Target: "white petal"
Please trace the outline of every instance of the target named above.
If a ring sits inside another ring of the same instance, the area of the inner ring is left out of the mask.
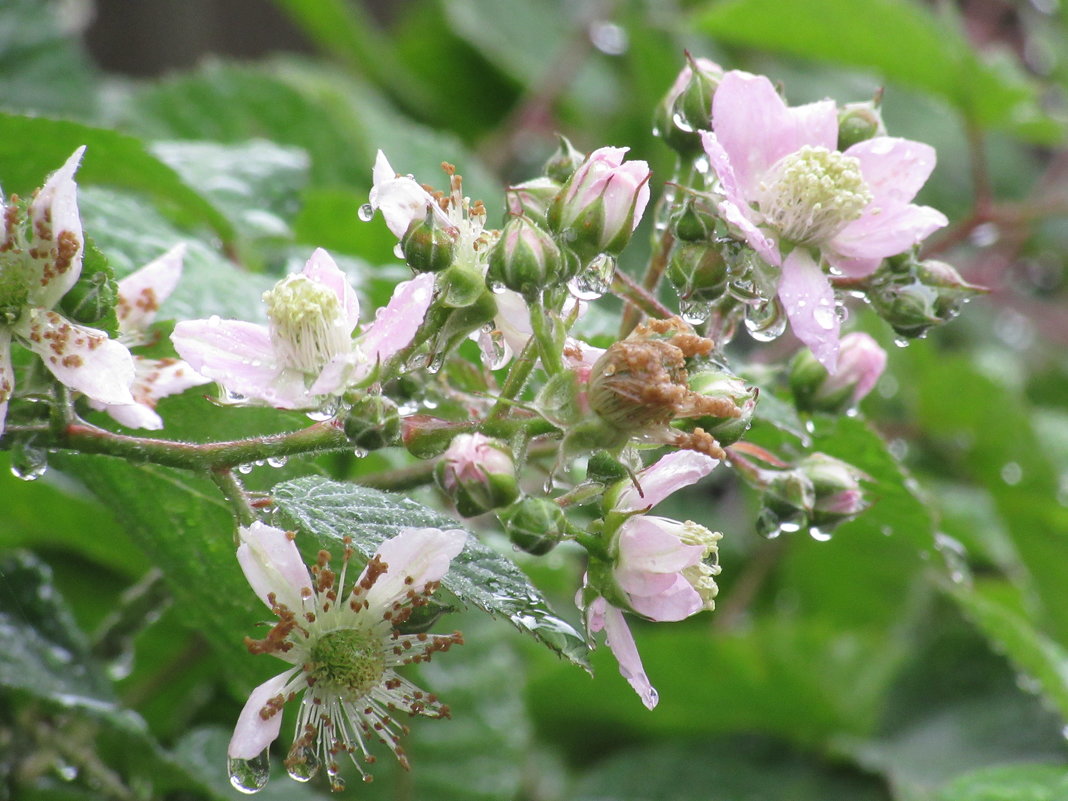
[[[403,531],[380,545],[376,553],[388,567],[387,572],[378,579],[365,597],[371,607],[384,608],[403,598],[410,589],[420,590],[426,583],[440,580],[448,570],[452,559],[462,551],[467,539],[467,533],[461,530],[444,530],[432,528],[411,529]],[[411,583],[405,581],[410,577]]]
[[[238,561],[251,587],[267,606],[271,606],[268,596],[274,594],[277,601],[295,612],[302,608],[302,591],[312,589],[310,575],[293,541],[285,531],[257,521],[248,526],[239,528],[240,545],[237,550]]]
[[[12,364],[10,344],[11,338],[11,331],[6,327],[0,326],[0,436],[4,431],[8,404],[14,390],[15,380]]]
[[[30,299],[32,303],[51,309],[77,280],[81,272],[84,247],[84,238],[77,203],[77,186],[73,179],[85,150],[83,145],[77,149],[60,168],[51,175],[32,201],[30,209],[30,216],[34,231],[33,241],[36,246],[51,250],[63,232],[71,234],[78,247],[69,264],[63,266],[60,271],[52,270],[50,260],[38,286],[31,290]],[[46,226],[50,233],[47,238],[38,238],[37,233],[39,226]]]
[[[122,333],[136,333],[145,330],[154,320],[160,304],[172,293],[181,277],[186,244],[180,243],[162,255],[124,278],[118,282],[119,301],[116,310]]]
[[[269,700],[283,693],[287,683],[299,668],[278,675],[255,688],[250,695],[240,714],[226,754],[231,758],[248,760],[257,756],[278,737],[283,715],[280,710],[265,720],[260,713]]]
[[[127,348],[102,331],[72,323],[58,313],[35,308],[29,310],[15,327],[15,331],[28,347],[40,356],[50,371],[65,385],[103,403],[126,404],[135,402],[129,389],[134,377],[133,359]]]
[[[129,428],[136,428],[148,430],[161,430],[163,426],[163,420],[151,406],[139,403],[123,405],[109,405],[91,401],[90,405],[94,408],[104,411],[117,422]]]

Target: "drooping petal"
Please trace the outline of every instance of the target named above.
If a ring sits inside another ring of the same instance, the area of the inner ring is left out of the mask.
[[[431,195],[411,177],[397,176],[383,152],[379,149],[373,171],[374,184],[369,195],[370,206],[381,211],[390,230],[398,239],[402,238],[413,220],[424,218],[430,208],[440,224],[446,227],[453,227],[451,222]]]
[[[11,330],[5,326],[0,326],[0,435],[2,435],[5,429],[6,418],[9,402],[14,390],[15,380],[11,357]]]
[[[135,334],[148,328],[154,320],[160,304],[172,293],[181,277],[186,244],[179,243],[161,256],[132,273],[118,282],[118,302],[116,309],[121,331],[125,334]]]
[[[39,281],[30,289],[29,300],[33,304],[50,310],[80,277],[84,247],[84,237],[77,205],[77,186],[73,178],[86,148],[81,145],[49,178],[32,201],[30,208],[30,218],[33,229],[33,243],[39,248],[48,251],[56,249],[59,256],[55,261],[50,257],[40,263],[45,267]],[[69,239],[68,245],[75,248],[66,260],[59,250],[60,239]]]
[[[156,359],[141,357],[134,355],[135,377],[130,389],[136,403],[129,405],[109,405],[91,401],[90,405],[94,408],[105,411],[118,422],[128,427],[158,430],[163,429],[163,420],[154,410],[159,399],[182,392],[189,388],[207,383],[212,380],[198,374],[184,361],[172,358]]]
[[[424,273],[412,279],[398,284],[388,304],[376,312],[376,317],[358,341],[358,348],[370,365],[386,359],[409,344],[423,321],[432,301],[435,276],[431,273]]]
[[[829,280],[806,247],[799,247],[792,250],[784,262],[778,292],[794,334],[809,347],[816,359],[831,373],[835,372],[838,352],[840,323],[836,313],[834,292]]]
[[[672,583],[669,587],[657,594],[627,596],[634,611],[652,620],[659,622],[671,622],[683,620],[702,610],[703,604],[701,596],[691,584],[681,575],[674,574]]]
[[[875,207],[899,206],[910,202],[928,179],[936,164],[937,158],[935,149],[927,144],[901,138],[889,137],[876,137],[856,144],[845,150],[845,155],[857,158],[860,162],[861,172],[865,182],[873,197],[871,203]]]
[[[704,556],[705,550],[702,545],[685,545],[671,529],[681,529],[682,525],[670,519],[646,515],[637,515],[624,522],[619,531],[619,567],[624,570],[639,570],[652,572],[673,573],[698,563]]]
[[[386,573],[379,577],[364,599],[374,608],[387,607],[404,597],[410,589],[420,590],[426,583],[440,580],[447,572],[453,558],[461,552],[467,540],[467,534],[461,530],[443,530],[434,528],[406,529],[380,545],[376,552],[378,556],[388,567]]]
[[[718,461],[706,455],[693,451],[682,450],[668,453],[652,465],[639,472],[637,476],[640,491],[632,485],[625,487],[619,494],[614,505],[615,509],[624,513],[637,511],[655,506],[677,490],[695,483],[708,474],[716,467]]]
[[[230,392],[260,400],[265,400],[280,408],[304,408],[314,404],[303,388],[303,384],[294,378],[288,379],[278,365],[268,329],[264,326],[242,321],[211,318],[204,320],[182,321],[177,324],[171,336],[171,340],[180,356],[198,373],[221,384]]]
[[[358,298],[347,277],[327,251],[322,248],[317,248],[306,263],[303,272],[306,277],[331,289],[337,297],[341,305],[343,315],[348,325],[348,332],[354,330],[359,321],[360,306]]]
[[[620,672],[639,696],[646,707],[651,710],[658,704],[658,694],[646,675],[634,640],[627,623],[621,611],[606,603],[604,610],[604,627],[606,635],[606,643],[619,663]]]
[[[884,209],[876,213],[870,205],[861,217],[845,226],[834,238],[828,248],[845,257],[865,259],[883,258],[901,253],[919,243],[934,231],[948,224],[948,220],[942,212],[927,206],[906,205]]]
[[[726,222],[738,231],[766,262],[774,266],[781,265],[781,257],[777,244],[759,228],[756,222],[757,214],[749,204],[740,187],[729,157],[715,134],[707,132],[701,132],[702,143],[710,164],[719,179],[721,190],[724,196],[718,200],[718,210]]]
[[[713,97],[712,110],[713,130],[730,160],[741,191],[746,198],[752,198],[757,192],[762,175],[781,158],[807,145],[836,149],[837,137],[837,110],[833,101],[824,101],[794,108],[789,108],[766,77],[738,71],[728,71],[724,76]]]
[[[278,737],[283,716],[281,709],[266,719],[261,716],[261,712],[270,700],[282,694],[288,682],[299,668],[282,673],[268,680],[253,690],[241,711],[226,754],[231,758],[250,760],[259,755]]]
[[[27,311],[14,328],[15,334],[32,350],[41,357],[47,368],[65,385],[103,403],[127,404],[135,402],[129,389],[135,375],[132,356],[126,347],[102,331],[72,323],[56,312],[33,308]]]
[[[149,430],[161,430],[163,426],[163,420],[152,406],[141,403],[118,405],[99,404],[98,402],[91,402],[91,406],[107,413],[115,421],[126,427]]]
[[[287,532],[256,520],[250,526],[238,528],[241,542],[235,554],[247,580],[255,593],[268,607],[272,606],[269,597],[272,593],[277,601],[295,612],[302,608],[301,594],[312,589],[310,575],[293,540]]]

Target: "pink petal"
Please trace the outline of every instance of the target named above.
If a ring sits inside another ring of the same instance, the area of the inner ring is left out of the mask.
[[[30,309],[15,327],[15,332],[31,350],[38,354],[55,377],[69,387],[103,403],[127,404],[135,402],[129,390],[134,377],[133,359],[127,348],[117,341],[109,338],[105,332],[70,322],[56,312]]]
[[[669,572],[651,572],[643,570],[628,570],[617,567],[613,572],[613,577],[620,588],[630,597],[639,596],[654,596],[671,590],[679,577],[679,573]]]
[[[327,363],[307,391],[309,395],[339,395],[352,379],[355,368],[359,365],[371,364],[356,351],[336,355]]]
[[[43,276],[41,285],[32,289],[29,302],[51,309],[74,284],[81,274],[84,246],[84,237],[77,204],[77,186],[73,179],[85,150],[85,146],[80,146],[63,165],[51,175],[32,201],[30,209],[30,217],[35,229],[37,224],[49,220],[51,236],[46,245],[50,249],[64,231],[72,233],[78,245],[77,251],[68,268],[63,273],[51,272]],[[46,244],[34,235],[34,243]]]
[[[342,306],[342,312],[348,325],[348,333],[354,330],[359,321],[360,306],[358,298],[346,276],[326,250],[318,247],[306,263],[303,272],[306,277],[329,288],[334,292]]]
[[[724,195],[718,202],[718,210],[726,222],[738,231],[766,262],[775,266],[781,265],[781,257],[777,244],[756,225],[756,214],[750,206],[741,191],[730,160],[715,134],[701,131],[703,146],[712,168],[719,179],[721,189]]]
[[[127,276],[118,282],[119,301],[116,309],[122,333],[134,333],[146,330],[154,320],[160,304],[172,293],[181,277],[186,244],[180,243],[156,259]]]
[[[795,335],[810,348],[817,360],[831,373],[835,373],[839,341],[840,322],[836,314],[834,292],[828,279],[807,248],[797,247],[789,254],[784,262],[778,292]]]
[[[403,237],[412,221],[426,216],[428,208],[432,210],[439,223],[451,229],[452,224],[433,197],[411,177],[398,177],[382,151],[378,150],[373,171],[374,184],[369,195],[370,206],[381,211],[389,229],[399,240]]]
[[[467,534],[462,530],[443,530],[434,528],[406,529],[380,545],[376,553],[388,567],[386,573],[379,577],[371,589],[366,592],[365,600],[374,608],[388,607],[394,602],[405,597],[410,589],[420,590],[426,583],[439,581],[447,572],[453,558],[461,552],[466,542]],[[412,582],[405,581],[410,577]]]
[[[602,597],[596,597],[588,606],[585,610],[586,626],[589,632],[594,633],[600,632],[605,627],[605,616],[608,605],[606,600]],[[576,597],[576,604],[581,607],[581,603],[583,590],[580,590]],[[588,576],[584,575],[583,580],[583,588],[585,588]]]
[[[265,720],[259,715],[269,700],[279,695],[284,695],[285,686],[298,669],[294,669],[281,674],[261,684],[252,691],[240,714],[226,754],[231,758],[250,760],[259,755],[278,737],[283,716],[280,710]]]
[[[622,525],[618,537],[619,556],[618,563],[622,570],[638,570],[663,573],[673,573],[700,562],[706,551],[702,545],[685,545],[671,529],[682,526],[678,522],[664,518],[646,515],[639,515],[629,519]]]
[[[678,490],[695,483],[708,474],[716,467],[718,461],[700,453],[686,450],[668,453],[652,465],[640,471],[637,475],[640,491],[632,485],[626,486],[619,494],[614,505],[615,510],[626,513],[653,507]]]
[[[824,256],[829,263],[845,276],[857,278],[862,278],[871,275],[879,266],[882,262],[882,257],[866,258],[851,258],[840,255],[829,250],[824,250]]]
[[[724,76],[713,97],[712,112],[712,127],[731,163],[741,191],[747,199],[757,192],[762,175],[781,158],[799,150],[803,145],[820,146],[835,151],[837,140],[837,110],[833,101],[823,101],[795,108],[788,108],[767,78],[739,71],[729,71]]]
[[[634,640],[623,614],[616,608],[607,604],[604,610],[604,626],[606,634],[606,643],[619,663],[620,672],[639,696],[646,707],[651,710],[658,704],[658,694],[646,675]]]
[[[703,609],[703,603],[700,595],[683,576],[675,574],[672,586],[657,594],[646,596],[637,595],[627,597],[634,611],[652,620],[660,622],[671,622],[683,620]]]
[[[0,436],[5,431],[6,416],[10,399],[14,390],[15,382],[11,356],[11,330],[5,326],[0,326]]]
[[[366,329],[358,343],[359,349],[371,365],[384,360],[408,345],[421,325],[432,302],[435,277],[433,273],[424,273],[412,279],[398,284],[387,306],[377,310],[375,319]]]
[[[243,572],[254,592],[268,607],[272,606],[268,596],[273,594],[278,602],[295,612],[303,610],[302,592],[312,588],[310,575],[292,538],[282,530],[255,520],[249,527],[241,526],[238,531],[241,542],[237,549],[236,555]]]
[[[896,206],[909,203],[928,179],[936,164],[936,151],[930,145],[901,138],[885,137],[877,137],[854,144],[844,154],[859,159],[863,178],[873,196],[872,205],[877,207]]]
[[[948,221],[944,214],[930,207],[911,205],[893,207],[880,210],[873,205],[868,207],[860,218],[850,223],[838,233],[828,247],[835,252],[847,258],[872,259],[883,258],[901,253],[922,241],[932,232],[947,225]]]

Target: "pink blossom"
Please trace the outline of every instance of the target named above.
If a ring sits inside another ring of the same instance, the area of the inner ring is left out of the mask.
[[[908,249],[948,222],[940,211],[910,203],[934,168],[936,156],[930,145],[879,135],[837,152],[838,113],[830,99],[793,108],[786,105],[767,78],[737,71],[727,72],[713,97],[712,118],[714,133],[702,133],[705,151],[718,181],[720,214],[769,264],[782,268],[778,291],[795,334],[810,347],[817,359],[833,373],[837,361],[839,322],[834,311],[834,293],[824,269],[829,267],[851,276],[864,276],[874,271],[882,259]]]
[[[713,608],[717,590],[714,578],[719,572],[716,556],[720,535],[690,521],[684,523],[642,513],[681,488],[689,486],[708,474],[719,462],[694,451],[674,451],[637,474],[637,486],[625,481],[604,496],[608,508],[605,527],[611,532],[608,550],[612,562],[604,565],[591,563],[582,598],[586,598],[586,622],[591,633],[605,629],[609,646],[620,665],[620,671],[651,710],[657,703],[657,693],[648,680],[621,609],[632,611],[654,621],[679,621],[701,610]]]
[[[177,351],[196,371],[222,384],[229,392],[279,408],[310,409],[320,408],[326,399],[371,376],[376,364],[408,346],[422,322],[433,298],[434,275],[424,274],[397,286],[390,301],[356,339],[351,338],[359,319],[359,302],[344,274],[325,250],[316,249],[301,273],[288,276],[264,295],[270,326],[216,318],[178,323],[171,337]]]
[[[130,348],[149,342],[148,331],[155,319],[160,305],[173,291],[181,275],[185,245],[180,243],[158,258],[118,282],[118,302],[116,308],[121,342]],[[118,422],[128,427],[158,430],[163,428],[163,420],[154,410],[160,398],[180,393],[191,387],[201,385],[212,380],[199,374],[182,360],[171,358],[152,358],[133,354],[134,378],[130,388],[134,400],[132,404],[106,404],[91,400],[89,405],[106,412]]]
[[[841,338],[837,372],[822,383],[815,393],[815,399],[833,398],[848,390],[849,396],[849,405],[854,406],[871,391],[884,371],[887,361],[886,352],[871,336],[863,332],[853,332]]]
[[[348,753],[361,776],[369,736],[381,740],[407,768],[407,759],[399,743],[404,728],[396,721],[397,711],[434,717],[447,717],[448,709],[395,671],[400,665],[428,661],[431,655],[463,641],[459,635],[400,634],[394,627],[403,624],[416,604],[426,601],[467,542],[462,530],[406,529],[381,544],[358,578],[349,584],[346,571],[354,550],[347,542],[343,568],[335,575],[323,556],[309,572],[298,551],[292,534],[257,521],[239,530],[238,562],[253,590],[280,620],[268,637],[249,645],[254,653],[270,653],[291,666],[254,689],[239,716],[228,750],[232,782],[247,793],[262,788],[267,776],[255,776],[256,784],[248,785],[248,762],[265,758],[267,748],[279,735],[284,704],[300,696],[294,743],[286,761],[291,777],[306,782],[322,765],[327,768],[334,790],[343,788],[336,755]]]
[[[50,176],[30,203],[28,224],[4,225],[2,234],[4,248],[0,255],[0,271],[5,279],[0,288],[0,308],[6,309],[6,320],[0,324],[0,434],[4,429],[8,405],[16,386],[10,347],[14,340],[34,352],[61,383],[97,402],[123,404],[134,403],[129,387],[134,377],[133,361],[127,348],[100,330],[75,323],[52,309],[80,278],[85,242],[77,206],[77,186],[73,178],[86,147],[79,147],[62,167]],[[0,212],[11,213],[0,200]]]

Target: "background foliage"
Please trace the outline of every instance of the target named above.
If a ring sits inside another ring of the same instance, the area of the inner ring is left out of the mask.
[[[858,310],[853,319],[890,349],[890,368],[858,419],[816,420],[812,428],[758,422],[752,439],[787,452],[804,437],[874,476],[875,507],[825,543],[798,536],[763,541],[753,530],[755,498],[723,475],[682,501],[691,516],[723,531],[720,609],[679,625],[634,627],[661,702],[652,714],[636,702],[604,648],[592,655],[595,678],[476,608],[457,621],[469,644],[425,669],[424,680],[451,703],[453,721],[414,728],[411,775],[383,762],[374,784],[349,791],[366,798],[960,801],[1068,798],[1068,437],[1068,319],[1065,315],[1068,176],[1063,124],[1068,83],[1068,19],[1054,2],[872,0],[710,1],[412,0],[383,29],[362,6],[342,0],[276,0],[318,52],[243,62],[214,59],[155,80],[130,81],[93,66],[69,21],[70,3],[8,0],[0,5],[0,178],[5,193],[28,193],[79,144],[89,145],[79,178],[84,226],[120,278],[178,241],[188,242],[186,275],[162,316],[256,318],[261,291],[320,245],[332,250],[369,302],[382,304],[400,273],[385,225],[358,223],[375,150],[383,146],[397,168],[430,181],[448,159],[495,216],[502,186],[536,172],[561,130],[581,149],[624,144],[666,177],[673,156],[650,132],[651,111],[681,66],[683,50],[784,81],[791,101],[864,99],[885,87],[884,115],[891,133],[934,143],[941,162],[919,200],[947,211],[953,223],[929,248],[993,291],[925,341],[894,348],[885,326]],[[240,641],[262,615],[233,561],[230,516],[212,484],[162,468],[130,466],[104,457],[53,456],[39,481],[19,481],[20,454],[0,453],[0,799],[231,798],[223,752],[245,692],[274,668],[246,655]],[[352,481],[405,462],[388,451],[365,459],[329,457],[256,467],[246,480],[265,489],[285,479],[281,513],[298,518],[308,510],[308,474]],[[292,423],[265,409],[203,411],[196,390],[160,404],[170,438],[230,438]],[[533,583],[577,626],[570,597],[581,570],[576,554],[564,550],[522,564]],[[354,488],[331,507],[339,515],[364,513],[375,495]],[[554,618],[537,634],[569,652],[569,625]],[[313,797],[321,788],[271,783],[263,797]],[[644,253],[639,234],[627,264],[636,269]],[[455,579],[460,598],[477,564]],[[486,560],[501,542],[486,529]]]

